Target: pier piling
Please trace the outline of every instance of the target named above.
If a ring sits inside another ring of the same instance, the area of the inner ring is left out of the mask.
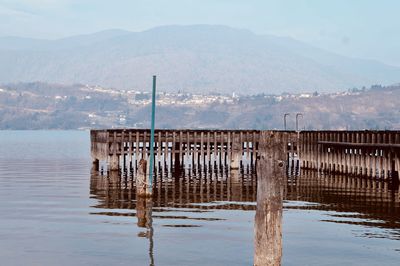
[[[285,158],[284,145],[286,145],[283,140],[284,133],[268,131],[260,133],[259,146],[260,148],[259,153],[260,161],[257,166],[257,204],[255,220],[255,239],[254,262],[254,266],[278,266],[281,264],[282,250],[282,217],[283,195],[283,184],[285,172]]]
[[[149,175],[147,175],[147,169],[148,169],[147,165],[147,161],[143,159],[142,158],[139,162],[138,171],[136,179],[136,183],[137,195],[144,197],[145,197],[152,194],[149,188]]]

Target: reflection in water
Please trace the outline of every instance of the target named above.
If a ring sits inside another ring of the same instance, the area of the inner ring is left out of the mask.
[[[98,201],[94,208],[110,209],[110,211],[90,212],[95,215],[126,216],[137,216],[139,227],[147,229],[138,236],[149,238],[149,265],[154,265],[153,220],[169,222],[161,227],[179,229],[191,228],[195,229],[206,225],[195,223],[202,221],[208,222],[221,221],[225,219],[206,215],[210,212],[218,213],[222,210],[249,211],[256,211],[256,177],[251,168],[244,171],[229,171],[222,169],[179,169],[179,171],[170,171],[162,169],[157,172],[151,199],[136,198],[136,192],[134,176],[112,174],[108,176],[103,176],[93,173],[91,179],[91,195]],[[320,223],[354,226],[361,227],[356,230],[351,230],[352,237],[361,237],[365,239],[382,239],[400,241],[400,201],[398,187],[394,188],[384,182],[344,176],[325,176],[313,171],[303,171],[299,172],[289,170],[284,191],[284,210],[292,212],[297,211],[316,211],[322,214],[318,219]],[[305,233],[312,238],[319,238],[320,234],[312,228]],[[299,259],[287,258],[282,260],[289,265],[297,265]],[[325,255],[320,258],[319,264],[326,259],[335,258],[334,252],[329,256]],[[393,263],[393,256],[382,259],[388,264]],[[300,246],[311,244],[310,240],[301,240]],[[364,243],[352,249],[356,251],[364,247]],[[120,212],[121,209],[136,210],[136,212]],[[229,228],[226,228],[226,235],[229,239]],[[358,259],[354,254],[350,261]],[[336,241],[340,241],[344,237],[338,237]],[[336,227],[328,229],[335,231]],[[309,256],[303,262],[308,262]],[[399,252],[398,248],[392,251]],[[289,244],[284,242],[284,246]]]
[[[211,217],[203,217],[201,213],[207,213],[211,210],[255,210],[256,192],[256,178],[252,175],[237,171],[232,171],[229,176],[227,171],[220,171],[210,172],[204,169],[203,171],[188,169],[184,171],[178,171],[173,173],[160,171],[155,180],[152,198],[141,197],[136,194],[136,183],[133,176],[120,175],[116,172],[110,172],[108,176],[103,176],[96,172],[92,172],[90,186],[91,194],[99,203],[93,207],[101,209],[110,209],[110,211],[91,212],[91,214],[97,215],[120,216],[136,216],[138,228],[146,228],[146,232],[140,232],[137,236],[149,239],[149,255],[150,265],[154,265],[153,219],[173,220],[177,223],[161,225],[167,228],[196,228],[202,226],[192,223],[198,221],[220,221],[224,219]],[[122,213],[118,211],[120,209],[136,210],[136,212]],[[179,213],[188,215],[171,215],[167,213],[176,213],[179,208]]]
[[[185,208],[201,210],[214,209],[236,209],[255,210],[255,205],[250,203],[255,202],[256,198],[255,190],[256,188],[256,178],[252,175],[246,175],[242,173],[236,173],[237,183],[232,178],[228,178],[228,172],[217,175],[213,173],[209,174],[199,173],[195,174],[186,172],[186,174],[178,177],[166,176],[158,176],[153,188],[153,208],[165,207],[172,208]],[[95,207],[113,209],[136,209],[136,191],[134,178],[124,177],[112,173],[109,177],[92,174],[91,180],[91,194],[100,201]],[[211,203],[220,202],[217,204],[206,205],[202,203]],[[201,203],[200,205],[195,203]]]
[[[152,235],[151,219],[172,219],[179,220],[179,224],[163,225],[169,227],[195,227],[198,226],[184,221],[202,220],[207,221],[220,220],[215,218],[187,215],[166,215],[164,214],[179,209],[181,213],[187,212],[200,214],[209,210],[223,209],[230,210],[255,210],[256,192],[256,176],[250,171],[246,172],[232,171],[207,171],[207,169],[187,169],[178,174],[159,170],[154,187],[152,200],[136,199],[135,178],[116,174],[108,176],[103,176],[93,173],[91,179],[91,194],[99,201],[95,208],[110,209],[136,209],[136,213],[121,213],[117,211],[103,212],[92,212],[92,214],[109,215],[137,216],[138,226],[147,228],[146,236]],[[302,171],[299,176],[292,175],[288,177],[285,192],[285,200],[284,209],[313,210],[328,211],[330,219],[323,219],[327,222],[351,224],[388,229],[384,235],[365,232],[359,236],[368,237],[381,237],[400,240],[400,201],[398,188],[392,188],[385,182],[342,176],[323,176],[314,171]],[[304,204],[304,202],[310,202],[316,204]],[[152,210],[158,214],[152,216]]]
[[[149,239],[149,249],[150,265],[154,265],[154,260],[153,249],[154,245],[153,240],[153,229],[154,231],[152,224],[152,199],[148,197],[137,196],[136,201],[136,214],[138,222],[137,223],[138,227],[145,228],[146,228],[146,232],[142,232],[137,235],[140,237],[144,237],[148,239]]]
[[[398,187],[390,187],[389,183],[378,181],[359,178],[347,177],[342,175],[326,176],[319,175],[314,171],[303,172],[301,176],[288,180],[286,201],[301,201],[319,203],[317,204],[297,205],[292,203],[285,206],[286,209],[320,210],[327,211],[332,211],[331,218],[323,220],[329,222],[351,224],[389,229],[389,233],[385,235],[370,234],[366,233],[360,236],[369,237],[382,237],[400,240],[400,204],[399,191]]]

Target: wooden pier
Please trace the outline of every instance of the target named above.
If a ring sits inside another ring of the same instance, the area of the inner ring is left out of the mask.
[[[304,131],[300,132],[288,131],[279,131],[284,133],[283,145],[287,156],[287,168],[289,173],[295,173],[300,168],[317,170],[322,172],[337,173],[381,179],[398,179],[398,174],[400,167],[400,131]],[[255,171],[259,153],[259,142],[261,131],[257,130],[155,130],[155,169],[184,167],[197,168],[202,167],[228,169],[239,169],[249,168]],[[91,130],[91,150],[94,166],[98,171],[100,162],[103,167],[109,171],[137,172],[139,159],[148,159],[150,155],[150,130],[140,129],[108,129],[108,130]]]
[[[198,167],[202,166],[217,167],[226,167],[232,169],[238,169],[241,167],[246,167],[255,168],[257,162],[259,138],[261,131],[253,130],[155,130],[155,137],[154,147],[155,168],[170,167]],[[91,130],[91,153],[95,168],[99,170],[99,161],[105,162],[109,171],[125,170],[137,171],[139,159],[148,159],[150,155],[150,130],[134,129],[111,129],[109,130]],[[297,141],[296,132],[288,132],[286,142],[288,146],[287,152],[294,158],[296,146],[293,141]]]
[[[400,167],[400,131],[304,131],[300,133],[300,158],[301,164],[304,169],[315,169],[323,172],[336,173],[382,179],[394,179],[398,181],[398,174]]]

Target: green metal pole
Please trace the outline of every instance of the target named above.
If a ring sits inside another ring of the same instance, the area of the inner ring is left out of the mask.
[[[154,159],[154,145],[155,125],[155,118],[156,98],[156,76],[153,76],[153,80],[152,97],[152,107],[151,126],[151,130],[150,149],[150,159],[149,178],[149,184],[150,192],[152,192],[153,179]]]

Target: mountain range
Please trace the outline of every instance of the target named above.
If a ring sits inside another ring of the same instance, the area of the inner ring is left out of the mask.
[[[37,81],[66,84],[79,83],[112,87],[121,89],[125,88],[150,91],[152,75],[158,75],[158,90],[174,92],[178,91],[207,93],[211,92],[248,94],[314,91],[329,92],[374,84],[392,84],[400,81],[400,68],[374,61],[347,57],[319,49],[291,38],[255,34],[247,30],[236,29],[224,26],[206,25],[194,25],[190,26],[164,26],[141,32],[132,32],[121,30],[109,30],[87,35],[82,35],[54,40],[47,40],[13,37],[0,37],[0,83],[28,82]]]

